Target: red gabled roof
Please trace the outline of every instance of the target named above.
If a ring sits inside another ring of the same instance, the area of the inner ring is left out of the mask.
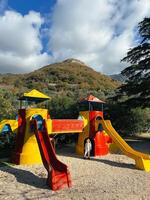
[[[87,101],[92,102],[105,103],[105,102],[92,95],[89,95],[88,97],[81,100],[80,102]]]

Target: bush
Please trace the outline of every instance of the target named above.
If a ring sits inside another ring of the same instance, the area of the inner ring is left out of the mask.
[[[62,94],[61,96],[57,95],[54,97],[52,99],[49,106],[49,111],[52,118],[63,119],[77,118],[78,114],[77,104],[72,98]]]
[[[112,105],[109,105],[109,110],[103,113],[106,115],[108,111],[109,114],[106,118],[110,119],[112,122],[116,130],[120,133],[124,135],[133,135],[137,133],[145,132],[150,131],[150,108],[147,108],[143,109],[139,107],[135,108],[130,110],[129,108],[125,106],[125,107],[116,104]]]
[[[136,109],[131,109],[131,126],[130,128],[133,133],[137,133],[146,132],[150,130],[150,108],[144,108],[146,109],[138,108],[134,108]]]

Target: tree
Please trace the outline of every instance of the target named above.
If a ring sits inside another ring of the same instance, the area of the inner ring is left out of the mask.
[[[0,92],[0,109],[1,107],[0,112],[0,120],[5,119],[15,119],[16,115],[17,115],[17,111],[18,107],[16,107],[16,96],[14,95],[15,94],[6,90],[1,89]]]
[[[78,116],[77,102],[72,99],[72,98],[67,96],[63,94],[60,95],[62,96],[58,95],[54,96],[51,101],[49,107],[49,111],[52,118],[60,119],[64,119],[77,118]]]
[[[119,94],[123,94],[128,96],[128,98],[125,102],[132,107],[135,106],[135,107],[139,106],[148,107],[150,106],[150,18],[146,18],[141,22],[139,23],[138,27],[140,39],[140,44],[137,46],[129,50],[126,57],[125,57],[121,60],[130,63],[130,66],[125,69],[120,73],[128,78],[125,84],[120,87]]]
[[[133,108],[135,109],[131,109],[130,114],[130,121],[132,121],[128,124],[132,125],[127,127],[127,128],[130,132],[134,134],[135,133],[148,132],[150,128],[150,108],[140,109],[142,108]]]

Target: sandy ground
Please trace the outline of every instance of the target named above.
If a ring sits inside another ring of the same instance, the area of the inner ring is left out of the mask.
[[[78,200],[82,199],[105,200],[150,200],[150,172],[147,172],[135,169],[134,160],[131,159],[123,155],[110,154],[106,156],[97,158],[93,158],[90,160],[85,160],[75,155],[73,147],[67,147],[58,152],[60,160],[67,164],[71,173],[73,183],[73,187],[69,189],[68,188],[55,192],[51,191],[45,184],[47,175],[46,171],[42,165],[26,166],[13,166],[0,165],[0,199],[23,200],[38,199],[42,200],[46,199],[57,200]],[[135,141],[128,139],[128,143],[133,146],[137,149],[141,149],[145,152],[150,153],[150,141],[148,140],[143,141],[139,139]]]

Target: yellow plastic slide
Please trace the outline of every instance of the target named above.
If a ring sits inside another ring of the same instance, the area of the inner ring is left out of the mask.
[[[136,167],[139,169],[145,170],[146,171],[150,171],[150,155],[146,154],[140,152],[135,150],[129,146],[117,132],[116,132],[111,123],[110,120],[101,120],[102,125],[104,129],[107,133],[112,139],[114,143],[118,146],[123,153],[129,157],[135,160]]]

